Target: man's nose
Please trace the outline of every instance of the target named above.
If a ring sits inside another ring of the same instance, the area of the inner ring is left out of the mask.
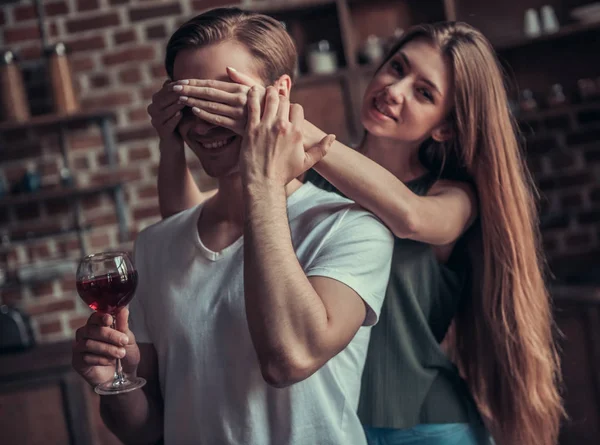
[[[196,117],[194,122],[192,126],[192,130],[196,133],[200,135],[205,135],[209,132],[214,128],[217,126],[200,119]]]

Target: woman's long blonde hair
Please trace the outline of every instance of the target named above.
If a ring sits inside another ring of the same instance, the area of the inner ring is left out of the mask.
[[[498,445],[551,445],[557,442],[560,420],[564,414],[559,388],[560,379],[559,360],[554,342],[551,306],[542,271],[543,261],[540,249],[535,190],[523,159],[517,139],[517,128],[509,108],[502,70],[491,45],[479,31],[464,23],[443,22],[438,24],[417,26],[409,30],[390,52],[390,57],[407,42],[416,38],[425,38],[437,46],[450,63],[454,80],[454,108],[449,118],[454,128],[455,139],[445,144],[425,143],[422,152],[443,157],[443,161],[437,163],[440,175],[470,180],[476,188],[479,199],[479,219],[465,236],[473,257],[473,285],[468,298],[454,321],[450,350],[491,430]]]

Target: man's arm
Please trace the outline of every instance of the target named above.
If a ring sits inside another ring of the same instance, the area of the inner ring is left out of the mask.
[[[349,343],[365,320],[366,306],[363,300],[353,288],[335,279],[319,276],[307,277],[296,256],[292,243],[287,215],[285,189],[258,184],[246,187],[246,219],[244,251],[244,271],[246,312],[251,335],[265,380],[273,386],[283,387],[305,379],[315,372]],[[380,287],[382,296],[389,272],[392,244],[391,234],[381,225],[377,225],[384,235],[379,237],[380,243],[370,246],[378,250],[382,260],[374,266],[384,270],[381,274],[370,278],[382,280]],[[349,262],[362,261],[360,257],[344,259]]]
[[[92,314],[85,325],[77,330],[74,344],[72,362],[74,368],[91,387],[113,378],[116,358],[121,358],[124,372],[129,375],[139,375],[147,380],[147,385],[142,389],[119,395],[101,396],[101,413],[103,419],[111,431],[128,444],[155,444],[162,436],[162,402],[158,388],[156,353],[152,345],[143,343],[137,344],[135,336],[129,328],[128,320],[129,312],[128,308],[123,308],[115,314],[116,322],[116,329],[112,328],[112,316],[96,312]]]
[[[158,370],[156,352],[152,344],[139,344],[141,360],[136,374],[146,379],[147,383],[141,390],[135,390],[128,393],[118,395],[102,396],[100,406],[102,419],[107,426],[124,444],[156,444],[163,438],[163,415],[162,408],[163,404],[158,381],[157,368]]]

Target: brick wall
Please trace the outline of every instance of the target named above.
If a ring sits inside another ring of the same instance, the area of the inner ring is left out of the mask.
[[[79,99],[83,109],[112,108],[117,113],[116,128],[119,165],[125,171],[127,211],[132,235],[158,220],[156,177],[159,156],[156,138],[146,113],[149,100],[165,79],[163,60],[165,42],[178,24],[200,10],[231,2],[224,0],[163,1],[141,0],[46,0],[47,28],[51,43],[64,40],[71,50],[70,59]],[[600,249],[600,105],[583,108],[574,107],[527,119],[522,129],[528,137],[528,160],[543,194],[543,226],[545,247],[552,263],[565,259],[568,265],[578,264],[572,259]],[[84,322],[90,312],[76,295],[72,275],[64,279],[28,287],[1,291],[0,302],[17,305],[31,315],[36,335],[42,343],[72,338],[74,330]],[[21,57],[33,114],[48,112],[50,105],[44,65],[40,63],[41,46],[32,2],[23,0],[0,8],[0,47],[14,49]],[[47,186],[56,183],[61,165],[56,135],[46,131],[41,138],[28,138],[27,134],[13,134],[10,140],[0,140],[0,168],[9,182],[17,181],[32,161],[39,169]],[[95,127],[77,127],[71,129],[68,136],[70,160],[79,185],[103,182],[107,168],[100,135]],[[98,251],[119,247],[114,207],[109,196],[98,195],[83,202],[84,218],[95,229],[84,234],[91,250]],[[79,258],[79,244],[75,236],[64,236],[42,241],[11,245],[6,252],[9,265],[41,261],[56,257]],[[60,199],[38,205],[20,206],[10,212],[0,209],[0,225],[37,223],[58,224],[68,216],[68,204]],[[191,166],[203,189],[211,185],[191,156]]]
[[[545,252],[553,273],[557,279],[574,282],[593,281],[600,284],[600,275],[597,271],[600,264],[600,102],[569,105],[559,109],[543,111],[534,118],[522,118],[521,123],[522,132],[527,136],[526,150],[528,163],[541,193],[541,225]]]
[[[135,0],[45,0],[46,27],[50,43],[65,42],[70,52],[69,57],[80,104],[82,109],[109,108],[117,113],[115,130],[118,147],[119,166],[123,171],[128,220],[132,235],[158,220],[156,177],[159,156],[157,140],[146,112],[151,96],[166,79],[163,63],[165,42],[179,24],[199,11],[221,4],[231,4],[226,0],[161,1]],[[17,305],[31,316],[35,333],[40,343],[72,338],[75,329],[85,322],[91,311],[76,296],[73,276],[67,276],[62,280],[0,291],[0,303]],[[42,53],[33,1],[23,0],[3,6],[0,10],[0,47],[15,51],[20,58],[32,114],[44,114],[50,110],[51,102],[44,65],[40,58]],[[62,166],[57,135],[49,129],[38,135],[29,135],[25,132],[7,134],[0,141],[0,170],[10,185],[20,179],[28,165],[32,164],[38,168],[45,187],[59,182],[59,170]],[[93,125],[70,128],[68,134],[69,156],[78,186],[102,183],[106,176],[107,162],[98,128]],[[94,227],[84,235],[90,251],[100,251],[120,247],[114,206],[109,194],[86,198],[83,204],[84,221]],[[57,258],[80,258],[78,237],[71,235],[24,243],[13,243],[2,251],[9,267]],[[69,220],[69,204],[62,199],[44,203],[0,210],[0,227],[11,227],[15,224],[60,225]],[[212,187],[210,180],[203,176],[198,162],[190,155],[190,165],[202,189]]]

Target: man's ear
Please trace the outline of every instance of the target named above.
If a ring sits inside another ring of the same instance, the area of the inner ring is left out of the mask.
[[[285,74],[278,78],[273,85],[277,90],[280,96],[281,95],[289,98],[292,85],[292,81],[290,75]]]
[[[443,142],[449,140],[454,136],[454,132],[450,123],[448,122],[444,122],[434,129],[432,133],[432,137],[435,141],[439,142]]]

